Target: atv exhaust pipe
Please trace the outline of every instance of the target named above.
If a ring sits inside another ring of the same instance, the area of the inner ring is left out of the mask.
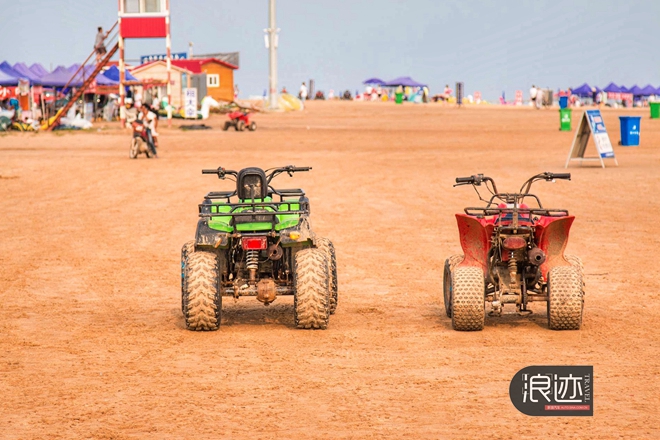
[[[528,253],[528,261],[532,264],[538,266],[544,263],[546,259],[546,255],[545,254],[540,248],[536,247],[533,247]]]

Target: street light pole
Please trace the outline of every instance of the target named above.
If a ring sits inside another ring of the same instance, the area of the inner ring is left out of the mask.
[[[267,29],[268,35],[269,63],[269,108],[274,110],[279,108],[277,89],[277,32],[275,16],[275,0],[269,0],[269,28]]]

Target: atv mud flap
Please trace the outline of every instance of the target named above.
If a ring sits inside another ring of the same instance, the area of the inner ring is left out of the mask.
[[[459,232],[461,246],[464,253],[464,260],[457,266],[461,267],[470,266],[481,268],[486,276],[488,271],[487,260],[490,244],[490,240],[493,230],[493,225],[483,220],[472,217],[465,214],[456,214]]]
[[[542,217],[536,225],[536,241],[539,247],[546,255],[546,260],[541,266],[542,275],[547,279],[547,274],[551,268],[558,266],[570,266],[570,264],[564,257],[564,253],[568,240],[570,228],[575,218],[574,216],[567,216],[558,218],[548,217]]]

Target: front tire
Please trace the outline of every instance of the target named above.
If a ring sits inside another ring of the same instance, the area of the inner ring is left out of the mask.
[[[452,286],[453,270],[463,259],[463,255],[453,255],[448,258],[445,262],[444,272],[443,279],[443,290],[444,304],[447,316],[447,317],[451,318],[451,306],[453,298],[452,290]]]
[[[297,252],[295,258],[295,268],[294,319],[297,328],[306,329],[326,329],[329,321],[329,281],[326,257],[322,250],[315,248],[308,248]]]
[[[458,267],[453,271],[452,282],[452,301],[451,305],[452,323],[454,330],[463,331],[478,331],[483,330],[485,321],[485,297],[484,299],[485,285],[483,272],[480,268],[474,267]]]
[[[181,285],[182,313],[185,315],[186,287],[187,277],[185,272],[185,268],[187,263],[187,258],[190,253],[194,252],[195,240],[190,240],[184,244],[181,250],[181,274],[180,272],[181,280]]]
[[[249,130],[252,131],[256,131],[257,127],[256,121],[255,123],[254,121],[249,124]]]
[[[138,137],[133,137],[129,151],[129,158],[134,159],[136,159],[139,153],[140,149],[141,139],[137,138]]]
[[[241,120],[240,120],[236,122],[236,131],[244,131],[245,127],[245,123]]]
[[[213,331],[219,328],[221,320],[222,297],[219,291],[219,264],[217,255],[211,252],[197,251],[188,254],[185,269],[185,278],[183,300],[186,326],[189,330],[202,331]]]
[[[338,302],[338,293],[337,270],[336,255],[333,243],[328,238],[319,238],[317,241],[317,247],[324,252],[328,265],[329,287],[329,313],[334,314],[336,310]]]
[[[572,266],[559,266],[551,269],[548,275],[548,298],[547,305],[548,325],[551,330],[579,330],[582,322],[583,308],[583,303],[582,280],[579,270]]]
[[[226,121],[223,127],[223,130],[226,131],[230,128],[231,124],[232,125],[230,121]]]

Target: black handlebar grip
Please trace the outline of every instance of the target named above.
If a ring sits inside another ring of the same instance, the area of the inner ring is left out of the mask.
[[[571,174],[569,173],[553,173],[553,178],[558,179],[563,179],[570,180],[571,178]]]
[[[456,183],[473,183],[474,181],[474,177],[470,176],[472,177],[458,177],[454,180],[456,180]]]
[[[218,172],[218,170],[216,169],[203,169],[202,172],[202,174],[217,174]]]

